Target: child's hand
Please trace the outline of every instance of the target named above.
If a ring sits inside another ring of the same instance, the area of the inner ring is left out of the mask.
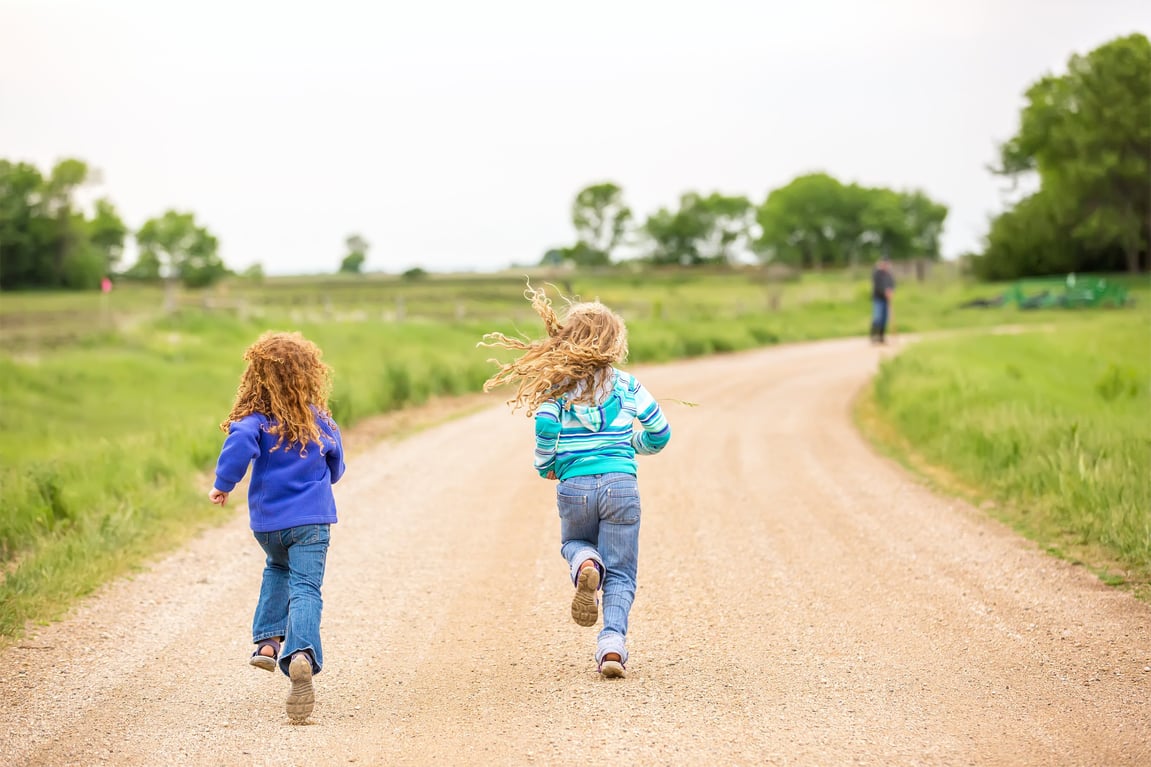
[[[209,494],[209,498],[212,503],[224,506],[230,493],[213,488]]]
[[[556,474],[555,474],[554,470],[547,472],[546,479],[551,480],[556,480],[557,478]]]

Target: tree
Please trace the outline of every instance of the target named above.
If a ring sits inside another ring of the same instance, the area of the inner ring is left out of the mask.
[[[341,261],[339,273],[361,274],[370,245],[360,234],[353,234],[346,238],[345,245],[348,252]]]
[[[650,239],[652,247],[650,259],[654,264],[692,266],[710,263],[728,263],[736,259],[740,251],[746,249],[750,244],[754,208],[746,198],[741,196],[728,196],[717,193],[704,197],[694,192],[687,192],[681,196],[678,210],[659,209],[644,222],[643,231]]]
[[[104,275],[110,274],[121,254],[127,229],[107,197],[96,202],[92,218],[88,220],[74,202],[75,191],[99,175],[78,159],[65,159],[56,164],[45,177],[32,165],[0,160],[0,289],[6,290],[33,287],[88,289],[97,286]]]
[[[251,265],[244,270],[241,275],[246,281],[255,284],[262,284],[265,280],[266,275],[262,263],[257,262]]]
[[[169,210],[160,217],[148,219],[135,236],[141,256],[134,269],[134,276],[157,276],[165,278],[171,286],[176,280],[188,287],[203,287],[212,284],[228,273],[218,254],[218,240],[204,227],[197,225],[194,214]]]
[[[574,245],[551,249],[545,253],[541,261],[542,266],[554,266],[569,265],[579,268],[590,268],[601,267],[611,265],[607,253],[590,248],[580,241]]]
[[[9,290],[47,283],[48,271],[41,262],[42,246],[36,231],[35,221],[38,217],[39,198],[44,181],[39,170],[33,165],[0,160],[0,289]]]
[[[116,271],[119,260],[122,255],[124,243],[128,230],[111,201],[106,198],[101,198],[95,202],[93,218],[87,224],[89,241],[102,257],[104,264],[104,274],[111,274]]]
[[[554,268],[564,266],[566,259],[566,254],[567,248],[550,248],[543,256],[540,261],[540,266],[550,267]]]
[[[846,188],[836,179],[822,172],[798,177],[785,186],[770,192],[755,213],[761,232],[755,248],[763,260],[776,260],[791,266],[812,268],[847,263],[865,228],[861,215],[867,204],[867,195],[858,188]]]
[[[1044,210],[1080,246],[1073,267],[1080,269],[1096,254],[1118,249],[1129,273],[1141,270],[1151,237],[1151,65],[1151,40],[1139,33],[1113,40],[1083,56],[1072,55],[1065,74],[1045,76],[1027,90],[1018,133],[1001,146],[998,173],[1015,179],[1033,173],[1038,175]],[[1015,221],[1035,217],[1034,210],[1026,210],[1004,225],[993,237],[1001,245]],[[1010,258],[1026,249],[989,248],[985,258]],[[1019,272],[1019,268],[993,267],[995,273]]]
[[[918,258],[936,259],[940,257],[939,242],[948,210],[946,206],[933,200],[921,191],[901,192],[882,187],[866,187],[855,184],[845,185],[827,174],[817,173],[798,177],[785,186],[770,192],[755,214],[762,231],[755,248],[763,260],[775,259],[792,266],[817,269],[826,266],[856,266],[861,259],[873,260],[882,254],[897,261]]]
[[[623,199],[622,189],[614,183],[605,182],[586,187],[577,194],[572,206],[572,221],[577,234],[579,248],[577,265],[588,265],[580,262],[610,263],[614,251],[621,241],[632,218],[632,212]]]
[[[681,196],[679,209],[674,212],[663,207],[647,218],[642,228],[653,245],[650,258],[653,264],[691,266],[703,263],[704,259],[699,250],[698,244],[706,237],[710,230],[708,223],[700,214],[699,195],[690,191]]]
[[[921,191],[916,191],[901,194],[901,206],[904,213],[909,235],[910,256],[937,260],[941,257],[940,242],[945,221],[949,211],[947,206],[934,201]]]
[[[734,264],[742,254],[751,250],[752,228],[755,224],[755,208],[746,196],[729,196],[715,192],[697,202],[709,225],[706,235],[698,244],[698,250],[705,261],[723,264]]]
[[[995,218],[991,223],[985,252],[973,259],[972,266],[976,277],[987,280],[1007,280],[1030,274],[1048,274],[1071,271],[1075,269],[1076,249],[1069,228],[1061,220],[1047,195],[1040,191],[1022,200],[1011,209]]]

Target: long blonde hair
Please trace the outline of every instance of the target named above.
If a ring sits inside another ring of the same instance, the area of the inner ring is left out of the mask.
[[[496,332],[486,334],[480,346],[522,350],[523,354],[511,362],[500,364],[500,370],[485,382],[482,390],[489,392],[498,387],[514,384],[517,388],[509,403],[514,411],[523,406],[530,418],[546,400],[567,397],[564,404],[595,404],[600,394],[609,387],[614,365],[626,359],[628,352],[627,328],[621,317],[600,302],[569,302],[561,322],[543,288],[536,290],[529,283],[524,294],[544,323],[548,336],[539,340],[525,341]]]
[[[318,346],[304,338],[300,333],[266,332],[245,351],[244,358],[248,364],[242,375],[234,403],[227,419],[219,427],[227,433],[231,423],[253,413],[262,413],[270,419],[268,432],[279,437],[273,449],[279,449],[285,442],[290,445],[300,444],[300,455],[306,454],[307,445],[321,442],[321,431],[316,421],[316,411],[331,423],[328,401],[331,391],[331,369],[322,360],[322,353]]]

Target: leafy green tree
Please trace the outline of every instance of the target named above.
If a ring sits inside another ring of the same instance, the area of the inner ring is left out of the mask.
[[[42,253],[49,259],[48,272],[41,284],[64,287],[85,287],[86,277],[92,270],[90,254],[85,252],[87,243],[83,216],[75,211],[73,198],[76,190],[86,184],[90,172],[87,164],[80,160],[69,158],[57,163],[42,184],[38,203],[39,211],[44,220],[52,222],[51,226],[42,226],[35,228],[40,234]]]
[[[129,279],[150,282],[160,281],[164,276],[164,268],[158,253],[150,250],[140,250],[136,261],[129,269],[124,272],[124,276]]]
[[[44,180],[39,170],[33,165],[0,159],[0,289],[9,290],[49,283],[50,274],[46,264],[41,263],[42,246],[35,222],[39,216],[38,201]]]
[[[1144,34],[1134,34],[1111,41],[1085,55],[1072,55],[1065,74],[1045,76],[1028,89],[1018,133],[1001,146],[999,173],[1014,178],[1033,173],[1039,176],[1044,216],[1053,220],[1080,246],[1072,267],[1082,270],[1089,263],[1098,263],[1100,254],[1119,252],[1129,273],[1145,268],[1151,228],[1151,43]],[[1034,219],[1039,202],[1031,202],[1031,209],[1020,212],[990,234],[986,259],[1008,259],[1032,251],[1018,244],[1017,222]],[[983,266],[996,274],[1027,274],[1039,266],[1025,259],[1017,265]]]
[[[654,264],[692,266],[710,263],[725,263],[735,260],[739,251],[749,246],[753,222],[754,208],[746,198],[741,196],[728,196],[717,193],[704,197],[694,191],[681,194],[678,210],[660,208],[645,221],[642,230],[648,237],[652,246],[650,259]]]
[[[204,227],[197,224],[194,214],[169,210],[160,217],[149,219],[135,235],[141,258],[133,270],[135,276],[162,276],[171,283],[178,281],[191,288],[204,287],[214,283],[227,274],[227,269],[218,255],[218,240]]]
[[[255,284],[262,284],[265,280],[266,275],[262,263],[257,262],[251,265],[244,270],[241,275],[246,281]]]
[[[742,254],[751,251],[752,229],[755,224],[755,208],[746,196],[729,196],[716,192],[698,201],[701,216],[707,221],[708,231],[697,247],[703,260],[716,263],[735,263]]]
[[[642,229],[650,239],[652,246],[650,260],[656,265],[671,265],[692,266],[701,264],[706,260],[699,248],[699,243],[705,239],[710,230],[709,222],[701,214],[700,198],[697,193],[689,192],[681,196],[679,209],[674,211],[662,207],[647,218]]]
[[[1047,194],[1041,191],[1022,199],[1013,208],[993,219],[987,238],[987,248],[983,254],[975,256],[972,262],[973,273],[982,280],[1010,280],[1021,276],[1065,273],[1075,270],[1079,248],[1071,235],[1070,226],[1063,221],[1060,213]]]
[[[761,232],[755,248],[763,260],[775,260],[788,265],[804,268],[816,268],[844,263],[850,256],[852,248],[862,235],[864,227],[861,217],[865,202],[863,193],[845,187],[836,179],[824,173],[815,173],[797,177],[788,184],[769,193],[755,213]]]
[[[102,256],[105,274],[111,274],[116,271],[123,252],[124,243],[129,231],[111,201],[106,198],[101,198],[95,202],[93,218],[87,222],[87,234],[89,242]]]
[[[365,238],[358,234],[354,234],[347,237],[345,241],[347,252],[340,263],[339,273],[361,274],[370,245]]]
[[[909,193],[901,193],[901,206],[904,212],[909,236],[910,257],[938,260],[941,256],[940,243],[945,221],[949,211],[948,207],[933,200],[921,191],[916,190]]]
[[[566,258],[566,252],[567,248],[550,248],[543,256],[540,261],[540,266],[551,267],[559,267],[564,265]]]
[[[866,203],[860,214],[863,236],[872,251],[897,261],[905,260],[913,256],[911,245],[913,237],[910,220],[904,205],[904,196],[893,190],[885,188],[867,189]]]
[[[577,194],[572,206],[572,221],[577,234],[578,247],[571,250],[570,259],[582,266],[610,263],[614,252],[624,236],[632,217],[632,212],[624,201],[622,189],[614,183],[604,182],[586,187]]]
[[[755,213],[761,232],[755,248],[763,260],[776,260],[788,265],[805,268],[856,265],[862,260],[871,260],[882,254],[898,261],[917,258],[938,259],[940,255],[939,243],[948,209],[920,191],[901,192],[882,187],[872,188],[853,184],[845,185],[827,174],[817,173],[798,177],[788,184],[771,192]]]
[[[0,289],[6,290],[33,287],[57,287],[83,289],[95,287],[102,277],[112,272],[121,254],[127,230],[111,202],[105,198],[97,201],[92,218],[88,220],[74,202],[75,192],[97,176],[84,162],[76,159],[65,159],[56,164],[45,177],[32,165],[0,160]]]

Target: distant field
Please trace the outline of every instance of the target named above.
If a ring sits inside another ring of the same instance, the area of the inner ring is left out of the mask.
[[[701,321],[750,320],[782,341],[858,333],[867,324],[868,272],[828,272],[786,281],[769,280],[761,269],[583,273],[533,272],[534,284],[550,283],[569,295],[585,299],[600,298],[621,313],[630,323],[647,321],[695,323]],[[235,318],[279,325],[294,324],[426,322],[530,325],[534,320],[522,296],[525,273],[510,272],[501,274],[431,276],[411,281],[385,275],[271,278],[259,284],[233,279],[207,291],[177,291],[172,299],[179,314]],[[165,294],[161,287],[124,283],[107,296],[97,293],[29,293],[0,295],[0,348],[15,352],[67,346],[120,331],[165,317]],[[898,332],[1031,320],[1039,314],[1008,307],[989,310],[961,310],[958,305],[975,297],[988,297],[1003,291],[1004,286],[976,286],[955,277],[953,265],[939,265],[924,284],[901,276],[895,322]]]
[[[242,367],[242,350],[265,328],[299,330],[320,344],[337,377],[331,407],[344,429],[366,417],[423,401],[431,396],[475,392],[491,371],[492,350],[475,348],[485,331],[539,335],[541,326],[523,298],[524,274],[432,277],[412,282],[390,277],[270,279],[260,286],[234,281],[208,292],[178,294],[175,313],[165,314],[161,288],[120,285],[110,294],[2,294],[0,302],[0,561],[5,576],[0,586],[0,638],[18,635],[26,620],[50,618],[80,595],[221,518],[221,511],[203,500],[223,434],[216,427],[228,411]],[[633,362],[650,362],[823,337],[863,335],[869,321],[868,274],[825,273],[783,282],[768,281],[758,270],[708,273],[680,271],[589,275],[537,274],[531,278],[583,299],[599,298],[618,310],[629,323]],[[1001,292],[1002,286],[969,286],[941,267],[928,282],[901,281],[894,323],[899,332],[1023,323],[1080,322],[1088,315],[1072,312],[1025,312],[1009,307],[987,310],[959,310],[961,302]]]

